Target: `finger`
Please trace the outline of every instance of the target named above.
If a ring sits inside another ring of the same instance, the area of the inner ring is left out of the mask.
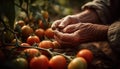
[[[55,30],[61,22],[61,20],[58,20],[54,22],[53,23],[51,26],[52,29]]]
[[[78,30],[79,29],[78,25],[79,26],[78,24],[73,24],[66,26],[63,30],[63,32],[68,33],[72,33]]]
[[[65,46],[65,47],[72,44],[70,43],[72,42],[66,42],[61,40],[56,36],[54,36],[55,40],[58,41],[58,44],[59,42],[62,47]]]
[[[67,33],[63,33],[57,30],[54,31],[56,36],[61,40],[67,42],[71,41],[72,39],[72,34]]]
[[[63,19],[59,25],[60,28],[63,28],[69,24],[70,24],[71,20],[71,18],[72,17],[68,16],[64,18]]]

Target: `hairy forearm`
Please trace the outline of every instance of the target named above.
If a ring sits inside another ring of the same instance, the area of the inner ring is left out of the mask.
[[[100,23],[100,20],[96,12],[92,9],[86,9],[80,13],[75,15],[76,16],[78,17],[81,22],[86,23],[86,22],[93,23]]]

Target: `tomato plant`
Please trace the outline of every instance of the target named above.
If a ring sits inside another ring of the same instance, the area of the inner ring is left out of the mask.
[[[32,58],[30,62],[30,69],[48,69],[49,67],[49,60],[46,56],[42,55],[40,55],[40,56]]]
[[[93,54],[92,51],[91,51],[87,49],[83,49],[79,51],[76,56],[78,57],[82,57],[86,59],[85,60],[89,63],[91,62],[93,58]]]
[[[77,57],[73,59],[68,65],[68,69],[87,69],[87,64],[86,60],[82,57]]]
[[[39,43],[40,41],[39,37],[35,35],[30,35],[27,39],[27,43],[31,45],[33,45],[35,43]]]
[[[58,55],[54,56],[50,59],[49,64],[50,68],[53,69],[66,69],[67,65],[67,63],[65,57],[64,57],[61,55]]]

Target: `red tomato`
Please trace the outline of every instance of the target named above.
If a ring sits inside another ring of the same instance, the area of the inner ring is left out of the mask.
[[[68,69],[87,69],[87,64],[86,60],[82,57],[77,57],[73,59],[68,65]]]
[[[61,55],[58,55],[54,56],[50,59],[49,64],[50,68],[53,69],[66,69],[67,65],[66,59]]]
[[[78,57],[82,57],[86,59],[85,60],[89,63],[91,62],[93,58],[93,54],[90,50],[86,49],[83,49],[79,51],[76,56]]]
[[[46,48],[46,49],[50,48],[54,48],[54,47],[53,43],[49,40],[44,40],[40,42],[38,46],[42,48]]]
[[[16,22],[15,25],[16,26],[17,25],[21,26],[21,27],[25,25],[25,22],[22,20],[20,20]]]
[[[21,43],[21,46],[30,46],[30,44],[26,43]]]
[[[31,34],[33,33],[33,29],[28,25],[24,25],[24,27],[23,25],[21,29],[22,31],[22,36],[26,38]]]
[[[34,48],[30,48],[26,49],[21,53],[22,55],[27,57],[28,61],[30,60],[34,57],[39,56],[41,54],[40,51]]]
[[[20,51],[24,51],[22,50],[26,49],[28,48],[24,46],[32,46],[30,44],[26,43],[21,43],[20,45],[25,47],[18,47],[17,50]]]
[[[45,33],[44,29],[40,28],[35,30],[35,33],[39,38],[43,38],[44,36],[44,31]]]
[[[35,57],[31,59],[30,64],[30,69],[48,69],[49,67],[49,61],[47,57],[43,55],[38,56],[40,57]]]
[[[54,30],[53,32],[52,28],[49,28],[45,30],[45,36],[49,38],[54,38]]]
[[[40,41],[39,37],[35,35],[32,35],[27,38],[27,42],[28,44],[33,45],[35,43],[39,43]]]

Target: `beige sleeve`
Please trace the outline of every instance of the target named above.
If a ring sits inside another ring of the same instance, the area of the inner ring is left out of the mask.
[[[108,8],[109,8],[110,3],[109,0],[94,0],[91,2],[89,2],[82,6],[83,11],[85,8],[90,8],[94,9],[97,13],[101,21],[105,24],[109,23],[109,22],[111,19],[111,15]]]

